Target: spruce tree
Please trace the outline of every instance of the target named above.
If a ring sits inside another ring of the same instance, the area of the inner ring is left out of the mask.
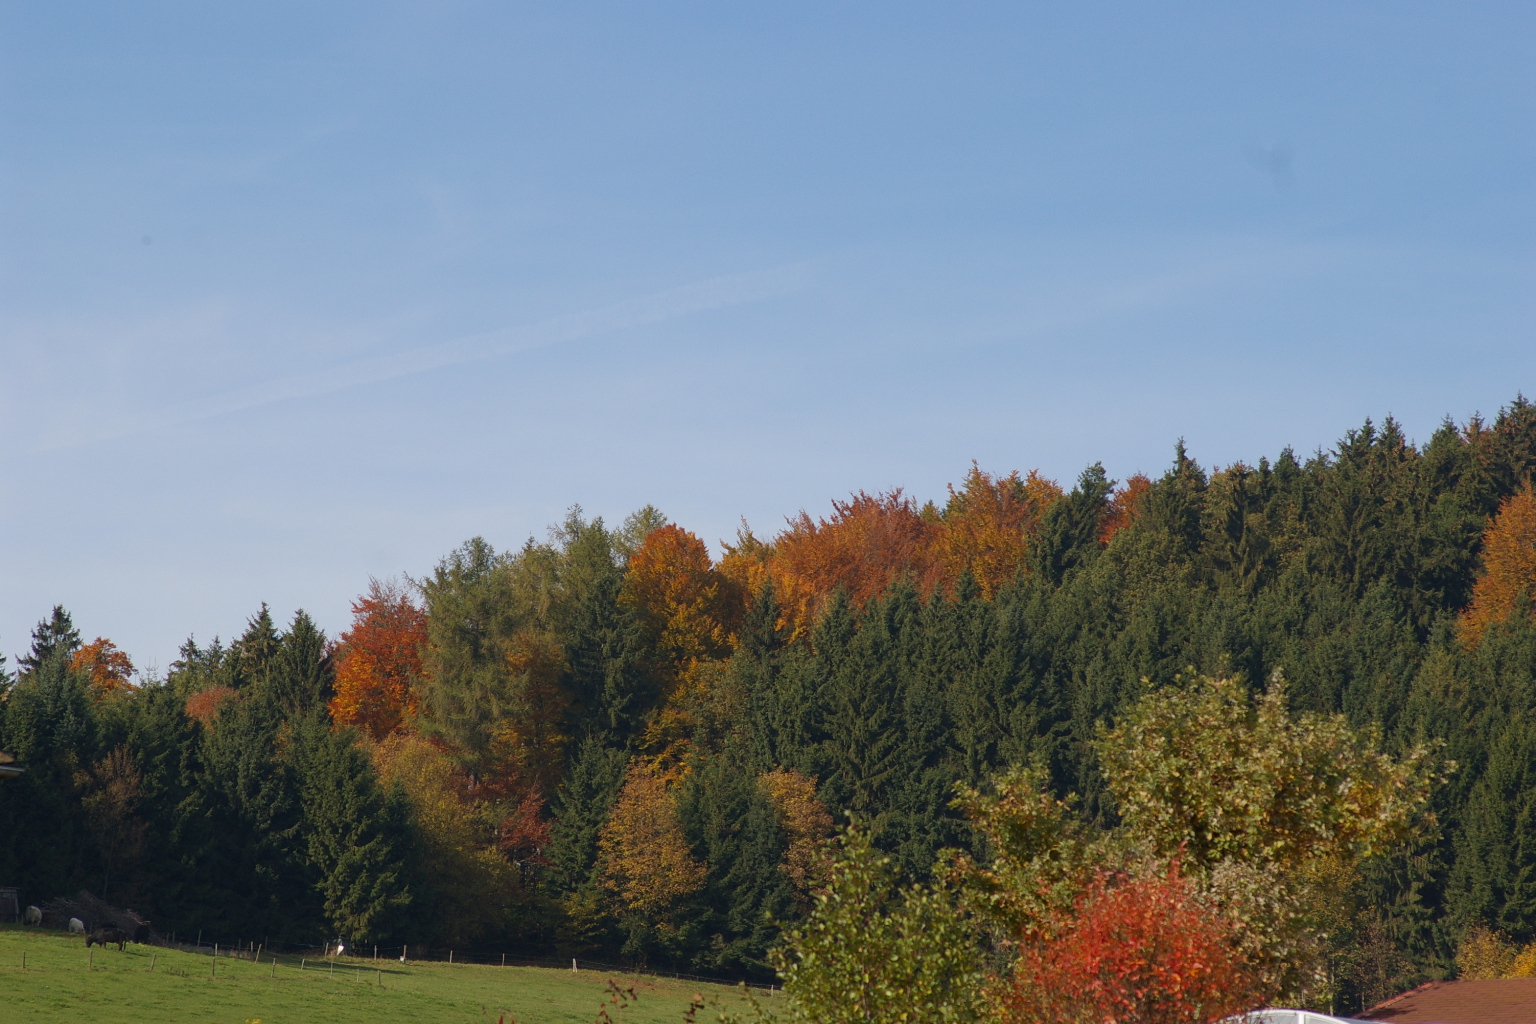
[[[55,605],[49,618],[39,622],[32,632],[32,645],[29,653],[18,658],[18,665],[24,671],[36,671],[58,651],[66,661],[81,645],[81,635],[74,626],[71,617],[62,605]]]
[[[598,834],[621,788],[629,756],[624,751],[606,746],[593,736],[583,741],[553,802],[553,818],[549,851],[551,885],[557,892],[572,893],[590,883],[597,854]]]
[[[304,850],[323,904],[325,918],[335,934],[360,942],[376,942],[394,936],[412,900],[408,854],[408,812],[402,794],[380,791],[367,756],[354,745],[351,732],[331,732],[325,719],[318,714],[305,721],[297,747],[302,791]]]

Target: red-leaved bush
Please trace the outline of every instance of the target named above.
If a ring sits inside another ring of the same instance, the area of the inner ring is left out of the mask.
[[[1076,902],[1071,914],[1060,917],[1040,940],[1024,945],[1012,979],[998,991],[998,1019],[1045,1024],[1206,1024],[1262,1004],[1260,982],[1245,965],[1236,947],[1234,928],[1220,913],[1202,904],[1175,862],[1166,874],[1137,878],[1101,873]]]

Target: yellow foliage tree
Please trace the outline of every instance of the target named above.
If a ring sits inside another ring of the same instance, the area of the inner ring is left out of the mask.
[[[753,533],[743,517],[734,545],[722,542],[723,553],[718,565],[718,570],[735,584],[744,595],[755,595],[769,579],[768,564],[774,553],[773,546],[760,540]]]
[[[657,754],[658,763],[678,764],[686,756],[696,707],[710,702],[709,688],[716,676],[710,666],[730,656],[745,608],[746,589],[715,566],[702,539],[672,523],[652,530],[629,558],[621,600],[638,611],[656,639],[657,669],[666,700],[648,725],[643,747]]]
[[[652,920],[660,917],[680,899],[697,891],[705,884],[706,867],[694,859],[677,815],[675,802],[666,781],[647,764],[637,763],[630,768],[616,804],[598,839],[602,885],[627,909]]]
[[[492,845],[495,836],[476,805],[464,798],[462,780],[449,757],[426,740],[410,733],[394,732],[371,748],[372,758],[382,786],[401,785],[409,801],[418,837],[422,871],[433,883],[434,899],[420,908],[429,919],[429,929],[440,942],[463,944],[504,929],[521,896],[519,872]]]
[[[688,665],[699,660],[727,657],[732,651],[732,636],[738,627],[744,607],[744,593],[735,582],[717,570],[702,539],[672,523],[651,531],[629,560],[621,599],[639,610],[658,636],[658,650],[671,667],[673,679]]]
[[[1064,495],[1061,487],[1032,470],[1025,478],[1016,471],[1006,477],[994,478],[974,463],[959,491],[950,485],[938,545],[950,584],[969,571],[984,598],[991,599],[1024,569],[1030,543],[1047,509]]]
[[[1484,980],[1502,978],[1509,975],[1517,955],[1516,949],[1503,934],[1483,927],[1473,927],[1459,944],[1455,957],[1458,978],[1462,980]]]
[[[1468,647],[1477,645],[1490,626],[1508,620],[1523,594],[1527,600],[1536,600],[1536,493],[1528,483],[1522,490],[1504,501],[1483,537],[1483,574],[1474,585],[1471,603],[1459,622],[1459,635]]]
[[[780,824],[790,839],[781,869],[790,880],[798,897],[805,902],[820,880],[825,859],[824,844],[832,833],[834,824],[831,814],[816,794],[816,780],[791,770],[780,768],[759,776],[759,782],[773,804]]]

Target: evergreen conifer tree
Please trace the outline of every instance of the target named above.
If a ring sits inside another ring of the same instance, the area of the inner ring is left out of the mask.
[[[30,652],[18,659],[18,664],[23,671],[36,671],[56,652],[62,652],[62,656],[66,661],[81,645],[81,635],[74,626],[70,615],[62,605],[55,605],[49,618],[39,622],[32,632],[32,646]]]

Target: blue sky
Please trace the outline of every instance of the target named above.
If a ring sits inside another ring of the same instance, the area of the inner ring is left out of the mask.
[[[649,501],[714,544],[745,518],[762,534],[859,487],[937,497],[968,468],[1042,470],[1066,483],[1097,459],[1116,477],[1164,468],[1179,436],[1205,465],[1328,446],[1367,417],[1397,416],[1413,438],[1536,389],[1532,315],[1536,9],[1527,4],[325,4],[0,4],[0,651],[25,651],[29,629],[56,601],[146,665],[166,666],[187,634],[230,636],[263,600],[284,618],[302,606],[335,633],[370,575],[420,574],[469,535],[513,547],[576,504],[612,520]]]

